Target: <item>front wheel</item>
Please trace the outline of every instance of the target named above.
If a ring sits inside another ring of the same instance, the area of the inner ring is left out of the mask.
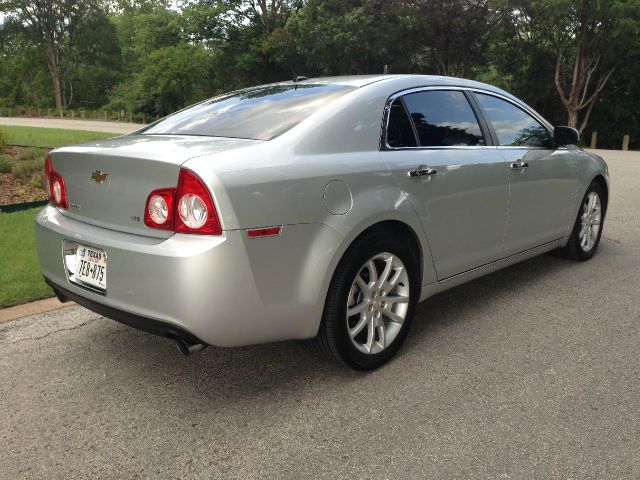
[[[314,342],[320,351],[331,359],[357,370],[371,370],[383,365],[395,354],[408,333],[419,294],[419,256],[408,239],[384,233],[373,233],[358,240],[350,247],[337,267],[328,292],[320,330]]]
[[[602,233],[602,228],[606,212],[607,200],[602,187],[599,183],[593,182],[586,191],[571,234],[566,246],[559,250],[562,256],[579,261],[585,261],[591,258],[595,253],[598,247]]]

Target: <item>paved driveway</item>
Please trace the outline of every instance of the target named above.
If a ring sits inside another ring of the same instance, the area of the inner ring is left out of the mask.
[[[302,342],[231,349],[209,348],[196,357],[181,357],[169,341],[127,328],[76,306],[0,325],[0,478],[327,478],[433,478],[640,479],[640,155],[606,152],[613,179],[613,195],[599,255],[584,265],[544,255],[436,296],[420,306],[414,328],[401,354],[387,367],[363,376],[327,364]]]
[[[88,120],[55,119],[39,118],[5,117],[0,117],[0,125],[11,125],[33,127],[55,128],[113,133],[122,134],[130,133],[143,127],[143,124],[116,122],[111,122]]]

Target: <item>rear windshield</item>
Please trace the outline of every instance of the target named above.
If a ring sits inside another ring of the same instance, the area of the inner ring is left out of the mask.
[[[355,89],[351,86],[318,84],[289,84],[265,86],[243,90],[208,100],[176,113],[152,125],[139,133],[146,134],[189,135],[244,138],[260,140],[270,140],[286,132],[321,107]]]

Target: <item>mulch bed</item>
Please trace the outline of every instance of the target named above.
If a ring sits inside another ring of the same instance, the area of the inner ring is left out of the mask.
[[[18,203],[23,203],[47,199],[46,192],[42,189],[27,185],[21,185],[16,181],[11,173],[0,173],[0,205],[4,205]]]
[[[44,189],[35,187],[31,185],[24,185],[17,182],[12,173],[0,173],[0,205],[4,205],[37,201],[47,199],[47,195]],[[25,148],[21,147],[9,146],[4,152],[15,159]]]

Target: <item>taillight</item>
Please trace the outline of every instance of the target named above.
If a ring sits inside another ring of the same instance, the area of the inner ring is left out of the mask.
[[[51,157],[47,156],[45,163],[45,183],[47,194],[52,205],[65,209],[68,208],[65,183],[62,175],[55,171]]]
[[[167,188],[152,191],[147,199],[144,222],[148,227],[175,231],[181,233],[191,233],[215,235],[220,235],[222,231],[218,216],[210,193],[200,178],[194,173],[185,169],[181,169],[179,174],[178,185],[176,189]]]
[[[144,218],[144,222],[148,227],[170,230],[174,230],[174,209],[175,189],[160,189],[152,192],[147,199]]]
[[[215,207],[210,193],[200,178],[194,173],[185,169],[181,169],[180,171],[176,195],[177,203],[177,215],[175,215],[175,231],[183,233],[196,233],[216,235],[220,235],[222,231]]]

